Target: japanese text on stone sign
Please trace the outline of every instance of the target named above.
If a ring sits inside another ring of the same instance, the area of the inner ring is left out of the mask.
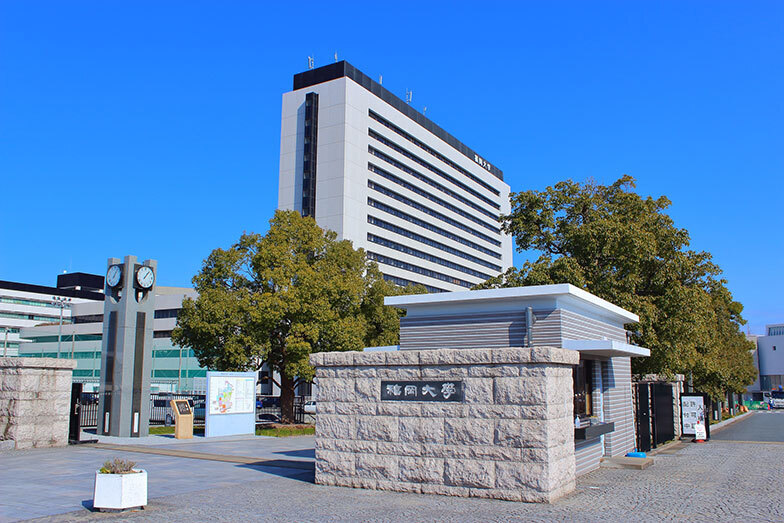
[[[402,401],[437,401],[460,402],[463,398],[462,381],[382,381],[381,386],[381,400]]]

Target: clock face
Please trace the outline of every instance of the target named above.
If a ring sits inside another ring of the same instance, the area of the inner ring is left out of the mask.
[[[136,280],[139,286],[145,289],[151,288],[153,284],[155,279],[154,274],[151,268],[146,266],[142,266],[137,270],[136,275]]]
[[[109,287],[116,287],[120,283],[122,272],[121,266],[117,265],[113,265],[108,269],[106,277],[106,281]]]

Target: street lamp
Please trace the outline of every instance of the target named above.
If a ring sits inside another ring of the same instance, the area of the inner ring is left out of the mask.
[[[58,335],[57,358],[60,359],[61,343],[61,338],[63,319],[63,309],[71,307],[71,298],[67,298],[58,296],[53,296],[52,298],[54,307],[55,306],[60,309],[60,313]]]

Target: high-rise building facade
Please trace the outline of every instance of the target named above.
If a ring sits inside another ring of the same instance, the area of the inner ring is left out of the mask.
[[[509,213],[509,189],[500,170],[433,122],[345,61],[296,74],[292,91],[283,94],[278,208],[313,216],[320,227],[335,231],[340,239],[351,240],[355,248],[364,248],[370,258],[376,260],[386,279],[401,285],[424,284],[430,292],[464,290],[504,271],[512,264],[512,239],[500,231],[499,216]]]

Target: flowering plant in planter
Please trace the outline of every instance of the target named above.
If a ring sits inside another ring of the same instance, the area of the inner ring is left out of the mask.
[[[139,507],[144,507],[147,503],[147,474],[145,470],[134,468],[136,464],[130,461],[115,458],[114,461],[106,461],[102,467],[96,471],[93,504],[93,508],[100,510],[121,510]]]

